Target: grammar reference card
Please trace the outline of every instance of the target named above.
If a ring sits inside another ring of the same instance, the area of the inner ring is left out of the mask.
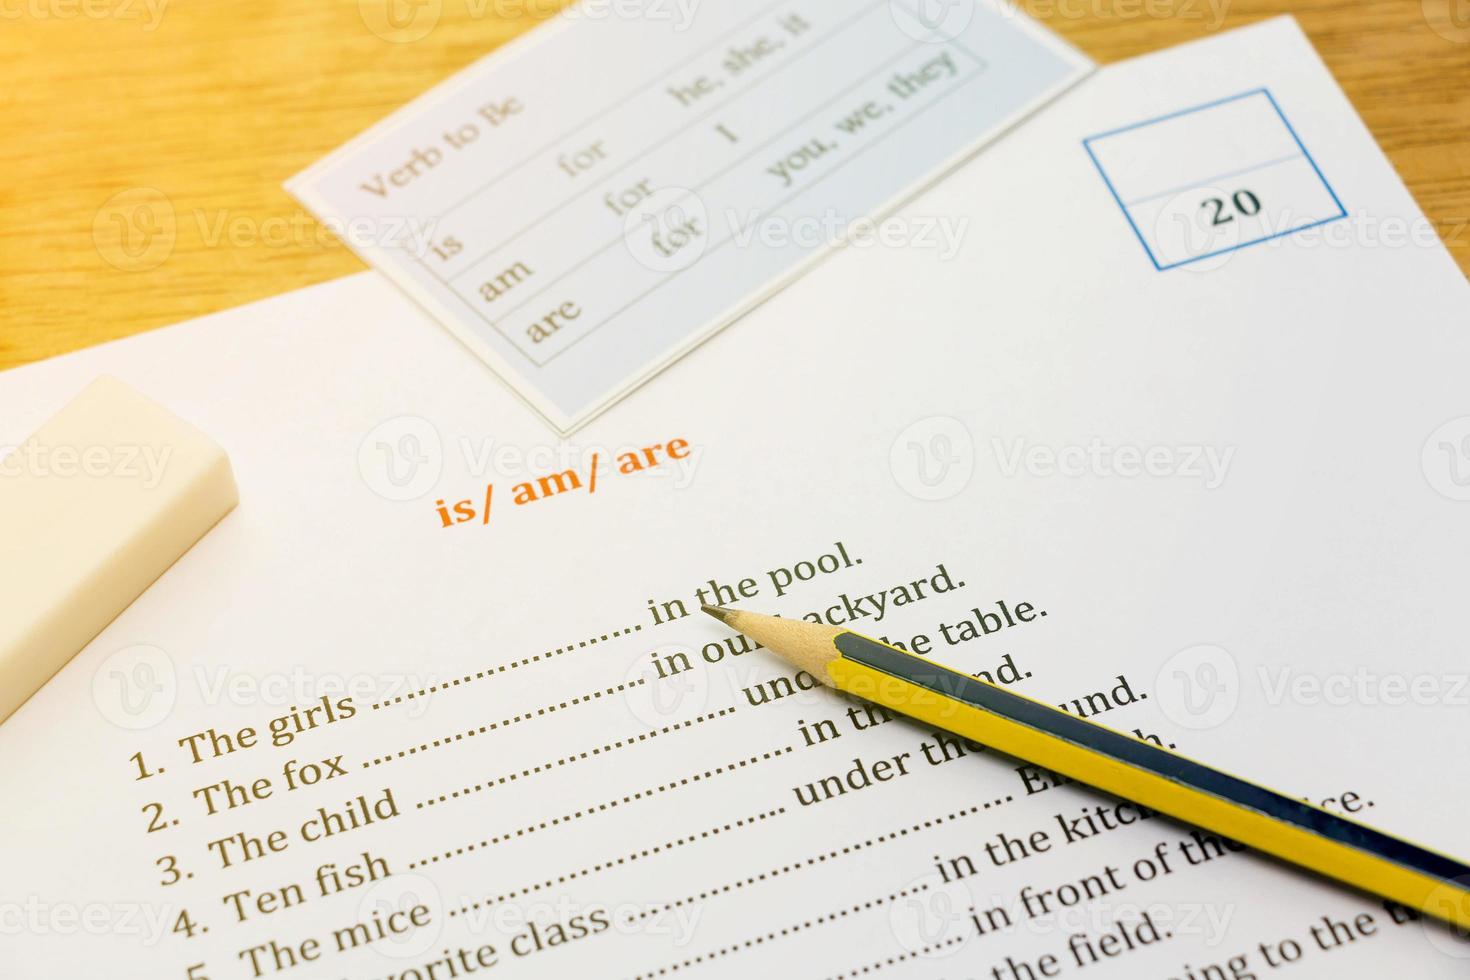
[[[580,4],[456,76],[287,183],[301,201],[474,351],[558,431],[570,431],[795,277],[805,265],[942,174],[997,134],[1086,75],[1091,63],[1008,3],[964,0],[934,10],[923,0],[705,0],[696,4],[650,1]]]

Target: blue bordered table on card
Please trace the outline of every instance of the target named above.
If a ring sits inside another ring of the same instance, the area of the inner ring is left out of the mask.
[[[1090,61],[1000,0],[951,3],[937,20],[912,0],[702,0],[687,23],[663,17],[559,18],[471,67],[291,181],[290,190],[328,224],[384,230],[349,242],[475,352],[560,434],[569,433],[807,271],[814,262],[899,207],[1092,70]],[[575,64],[596,86],[547,86],[547,65]]]
[[[1082,144],[1155,268],[1161,271],[1224,256],[1239,249],[1279,239],[1347,216],[1340,199],[1270,91],[1264,86],[1086,137]]]

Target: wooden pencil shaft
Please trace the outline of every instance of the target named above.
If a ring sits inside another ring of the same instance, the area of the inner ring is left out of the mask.
[[[1129,766],[1344,844],[1371,852],[1417,872],[1447,881],[1463,878],[1470,882],[1470,867],[1331,812],[1246,781],[1130,735],[1124,734],[968,675],[952,670],[850,631],[833,641],[842,658],[864,664],[887,677],[929,690],[958,705],[974,707]],[[844,686],[845,690],[900,710],[901,693],[876,691],[871,694]],[[963,712],[958,706],[953,714],[958,718]]]
[[[1159,747],[864,636],[839,628],[708,606],[705,610],[830,686],[1059,773],[1093,787],[1223,835],[1274,857],[1392,900],[1464,929],[1470,926],[1470,866],[1317,807],[1248,782]]]

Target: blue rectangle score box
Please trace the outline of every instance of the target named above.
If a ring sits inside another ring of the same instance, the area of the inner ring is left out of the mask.
[[[1340,200],[1267,88],[1259,88],[1085,138],[1084,147],[1156,269],[1162,271],[1216,257],[1347,217]]]

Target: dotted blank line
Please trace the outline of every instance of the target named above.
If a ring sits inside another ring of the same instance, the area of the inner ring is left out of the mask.
[[[945,815],[930,819],[853,844],[791,863],[673,901],[664,905],[648,909],[636,916],[635,920],[717,896],[835,859],[959,819],[1000,806],[1013,800],[1008,796],[1000,800],[982,803]]]
[[[832,980],[850,980],[855,977],[878,971],[890,966],[958,944],[971,938],[971,934],[963,933],[956,936],[868,964],[829,979]]]
[[[757,764],[794,751],[793,747],[788,746],[743,759],[633,793],[568,814],[546,820],[421,860],[408,863],[409,870],[456,857],[509,840],[526,836],[536,832],[609,810],[719,775]]]
[[[565,757],[553,760],[514,772],[420,802],[416,808],[421,809],[480,792],[560,767],[612,752],[617,750],[734,713],[734,706],[645,732]]]
[[[555,648],[529,657],[466,674],[461,677],[423,688],[411,693],[384,699],[371,705],[371,710],[376,710],[421,698],[440,691],[469,684],[502,673],[588,647],[640,631],[644,628],[639,624]]]
[[[369,768],[441,747],[538,717],[545,716],[570,707],[596,700],[637,687],[647,682],[647,677],[638,679],[582,695],[541,708],[444,737],[364,762],[363,769]]]
[[[878,907],[907,896],[925,891],[930,886],[926,883],[922,883],[881,898],[872,899],[776,930],[744,940],[638,976],[633,980],[648,980],[730,955],[742,952],[755,946],[770,942]]]
[[[453,916],[503,902],[606,870],[632,863],[665,852],[783,815],[786,811],[786,807],[778,807],[772,810],[736,820],[690,835],[646,848],[563,875],[519,888],[493,898],[486,898],[449,913]]]

